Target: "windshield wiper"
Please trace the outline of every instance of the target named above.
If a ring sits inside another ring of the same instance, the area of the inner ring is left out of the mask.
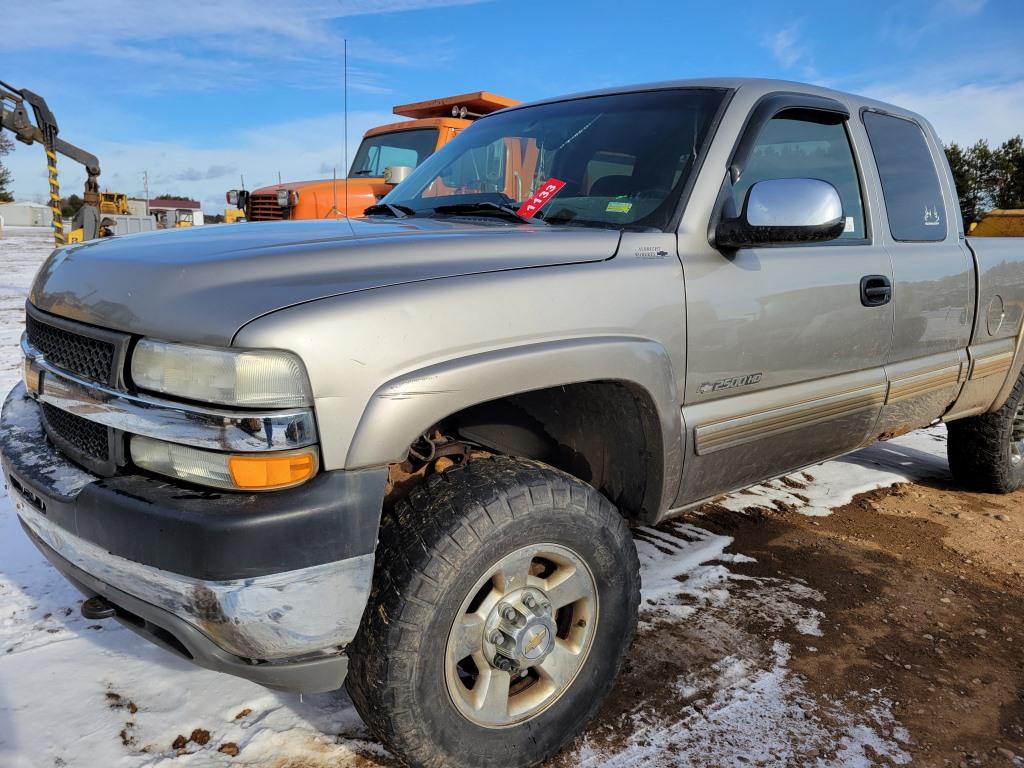
[[[460,203],[437,206],[432,210],[436,213],[457,215],[461,214],[466,215],[499,213],[520,223],[526,224],[542,220],[535,217],[530,218],[520,215],[515,207],[491,201],[479,201],[475,202]]]
[[[363,211],[364,215],[390,215],[396,218],[404,218],[409,216],[413,216],[417,213],[412,207],[381,202],[370,206]]]

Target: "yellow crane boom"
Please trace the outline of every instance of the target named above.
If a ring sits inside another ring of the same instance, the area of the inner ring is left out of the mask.
[[[0,128],[5,128],[13,132],[18,140],[28,145],[39,143],[43,145],[46,153],[53,229],[55,244],[59,247],[65,243],[57,163],[57,154],[63,155],[83,165],[87,174],[83,198],[84,204],[74,218],[73,229],[82,229],[84,239],[91,239],[99,235],[100,223],[99,162],[96,156],[58,137],[59,128],[55,117],[43,97],[27,89],[16,89],[0,80]]]

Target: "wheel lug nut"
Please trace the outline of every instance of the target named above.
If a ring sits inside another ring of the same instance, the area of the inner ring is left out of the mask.
[[[501,610],[501,614],[502,618],[511,622],[516,620],[517,614],[515,610],[512,606],[506,605]]]
[[[497,629],[491,632],[489,639],[492,644],[497,645],[501,644],[504,638],[503,633]]]
[[[532,594],[527,593],[523,598],[523,602],[526,607],[532,610],[536,607],[537,601]]]

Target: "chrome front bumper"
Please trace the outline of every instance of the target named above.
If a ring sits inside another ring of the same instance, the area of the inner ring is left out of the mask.
[[[241,580],[205,581],[175,574],[115,556],[51,523],[16,490],[9,488],[20,519],[35,536],[72,565],[100,581],[174,615],[198,629],[224,651],[244,659],[272,661],[301,658],[309,655],[339,653],[354,637],[360,622],[373,573],[374,556],[369,554],[307,568]]]
[[[188,488],[161,479],[128,473],[102,479],[67,460],[45,437],[39,406],[19,383],[6,398],[0,418],[0,454],[3,476],[23,527],[47,558],[87,595],[99,594],[117,607],[117,618],[140,633],[201,665],[275,687],[301,691],[329,690],[340,686],[348,663],[344,651],[358,630],[371,586],[377,531],[387,469],[325,472],[302,486],[274,494],[219,493]]]

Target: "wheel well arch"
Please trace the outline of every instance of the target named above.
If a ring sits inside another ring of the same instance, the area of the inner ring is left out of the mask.
[[[438,426],[445,432],[498,453],[539,460],[592,485],[612,501],[625,517],[647,522],[657,518],[663,499],[665,463],[663,437],[655,405],[649,393],[635,384],[617,380],[598,380],[550,387],[500,398],[468,407],[444,419]]]
[[[543,342],[476,354],[413,370],[381,385],[369,400],[348,443],[345,467],[351,469],[403,462],[412,444],[434,426],[469,412],[495,414],[495,408],[524,410],[546,427],[544,432],[578,454],[576,464],[563,462],[563,468],[588,482],[606,483],[602,490],[630,517],[655,522],[675,497],[681,474],[683,433],[672,361],[662,344],[647,338],[602,336]],[[645,482],[642,490],[621,475],[628,469]],[[524,446],[517,446],[523,456],[538,457]]]

